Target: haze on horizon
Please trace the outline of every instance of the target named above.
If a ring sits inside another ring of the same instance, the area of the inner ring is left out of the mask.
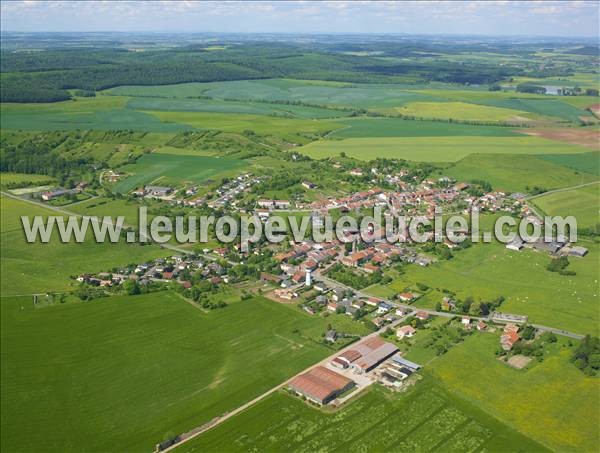
[[[261,33],[379,33],[457,35],[585,37],[599,37],[600,3],[595,1],[546,1],[542,2],[504,1],[485,2],[481,1],[373,2],[333,1],[321,2],[309,1],[287,2],[259,1],[200,2],[196,1],[63,1],[1,0],[1,31],[28,32],[188,32]]]

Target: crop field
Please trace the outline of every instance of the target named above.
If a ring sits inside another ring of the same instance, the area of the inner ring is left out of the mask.
[[[151,113],[162,121],[170,123],[186,124],[191,127],[198,129],[214,129],[241,133],[247,130],[252,130],[258,134],[273,135],[287,139],[295,143],[305,143],[309,140],[302,136],[324,133],[340,128],[339,123],[327,120],[294,119],[271,116],[257,115],[197,112],[178,112],[152,111]]]
[[[425,162],[455,162],[473,153],[482,154],[554,154],[579,153],[588,151],[586,148],[548,140],[537,137],[464,137],[387,137],[365,138],[352,138],[341,140],[319,140],[302,147],[299,151],[315,159],[320,159],[339,155],[343,152],[349,157],[367,161],[377,158],[394,158]]]
[[[443,383],[448,389],[459,393],[471,402],[506,424],[555,451],[571,451],[592,452],[597,450],[597,440],[599,436],[600,416],[598,409],[600,405],[600,381],[592,377],[587,377],[569,361],[572,350],[565,345],[567,340],[563,339],[547,348],[543,363],[536,363],[522,370],[516,370],[499,361],[494,354],[499,344],[499,336],[495,334],[472,335],[460,345],[451,349],[448,353],[431,362],[434,377]]]
[[[173,99],[140,97],[131,99],[127,105],[130,109],[141,110],[174,111],[195,112],[224,113],[266,115],[277,115],[289,117],[308,118],[327,118],[348,116],[350,112],[338,110],[296,105],[271,104],[267,103],[236,101],[226,101],[215,99]]]
[[[169,181],[201,183],[212,177],[219,175],[224,175],[234,170],[238,170],[244,167],[245,163],[241,160],[222,158],[198,156],[153,153],[142,156],[136,163],[121,168],[124,172],[133,174],[119,182],[115,187],[115,192],[124,193],[154,181],[158,185],[168,185]]]
[[[143,246],[132,244],[96,243],[90,235],[85,242],[64,244],[60,242],[58,233],[54,232],[49,243],[27,243],[21,222],[20,216],[25,215],[31,217],[38,216],[58,215],[53,211],[18,200],[2,197],[0,256],[2,269],[1,278],[1,296],[21,294],[40,293],[51,291],[59,291],[72,290],[77,283],[69,277],[87,272],[100,272],[119,266],[145,261],[151,258],[168,255],[166,251],[152,245]]]
[[[579,228],[591,227],[600,224],[600,182],[597,184],[536,197],[532,202],[542,210],[547,215],[553,216],[557,215],[562,216],[574,216],[577,220],[577,224]]]
[[[1,172],[0,175],[0,186],[11,184],[21,184],[30,182],[36,184],[41,183],[45,183],[54,179],[49,176],[45,175],[18,173]]]
[[[413,102],[396,110],[403,115],[408,115],[425,118],[450,119],[473,121],[481,121],[502,122],[511,121],[515,122],[519,121],[519,117],[527,119],[528,112],[516,109],[473,104],[462,102]]]
[[[560,328],[583,334],[588,333],[598,335],[600,314],[597,309],[598,289],[597,277],[600,270],[599,247],[596,243],[580,240],[579,244],[589,249],[589,253],[584,259],[570,258],[569,270],[576,271],[576,276],[563,276],[545,269],[551,258],[547,254],[526,249],[516,252],[505,249],[503,244],[494,243],[477,245],[456,253],[453,259],[436,263],[425,268],[418,266],[407,266],[404,273],[388,286],[374,286],[372,292],[380,294],[385,291],[397,293],[403,291],[405,287],[413,287],[419,282],[439,290],[446,289],[456,292],[458,299],[472,296],[477,300],[482,298],[490,300],[502,295],[507,299],[501,306],[501,311],[528,315],[531,322]]]
[[[545,155],[537,156],[541,159],[568,167],[577,171],[586,172],[600,177],[600,152],[590,152],[590,153],[559,155]]]
[[[138,97],[169,97],[178,98],[206,96],[219,99],[233,99],[279,101],[298,101],[311,104],[334,106],[377,107],[393,107],[416,101],[435,101],[440,99],[426,93],[407,91],[420,86],[412,84],[403,85],[393,84],[355,84],[335,82],[280,79],[268,79],[264,80],[250,80],[223,82],[201,83],[187,83],[183,84],[148,87],[144,86],[124,86],[111,89],[110,93],[116,95]]]
[[[528,193],[534,186],[546,188],[547,190],[573,186],[598,180],[598,175],[586,173],[582,168],[578,171],[559,164],[563,162],[583,162],[586,169],[594,163],[588,156],[594,156],[594,152],[580,154],[554,155],[536,155],[486,154],[472,154],[455,163],[449,165],[439,172],[440,176],[446,175],[461,181],[467,181],[478,179],[487,181],[496,189],[504,191]],[[558,159],[553,159],[555,155]]]
[[[435,450],[451,452],[476,451],[544,451],[543,447],[493,419],[469,404],[455,399],[430,380],[419,383],[405,394],[394,394],[376,385],[348,406],[333,414],[320,411],[287,394],[280,393],[272,395],[238,416],[184,444],[176,451],[195,452],[298,451],[302,452],[321,451],[357,452],[368,451],[430,451]]]
[[[427,137],[450,136],[485,136],[500,137],[517,135],[511,128],[494,126],[476,126],[454,123],[431,121],[415,121],[392,118],[352,118],[338,121],[344,127],[334,132],[331,136],[337,138],[395,137]]]
[[[8,451],[151,451],[156,443],[199,425],[242,404],[327,355],[331,350],[316,341],[326,329],[327,321],[261,298],[233,302],[225,308],[205,313],[170,291],[137,296],[118,296],[81,303],[70,302],[39,308],[33,308],[31,297],[2,297],[2,343],[2,413],[12,415],[2,417],[2,451]]]
[[[2,104],[0,125],[2,129],[14,129],[47,131],[56,130],[102,130],[127,129],[148,132],[174,132],[193,129],[187,125],[162,122],[151,114],[125,108],[126,98],[104,96],[96,99],[59,102],[51,104]]]
[[[560,100],[544,98],[546,99],[506,99],[500,100],[496,99],[492,99],[485,101],[485,105],[508,109],[522,110],[533,114],[557,117],[563,120],[569,121],[577,123],[580,116],[592,116],[589,112],[578,108]]]
[[[584,108],[598,102],[598,97],[582,96],[573,97],[569,96],[561,97],[544,95],[498,91],[492,92],[473,89],[469,90],[459,89],[434,89],[417,90],[417,92],[434,96],[446,101],[462,102],[523,111],[536,114],[579,123],[578,116],[592,116]]]

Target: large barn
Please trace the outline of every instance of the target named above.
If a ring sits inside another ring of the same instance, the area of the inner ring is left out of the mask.
[[[332,400],[338,395],[351,388],[355,384],[352,380],[322,366],[318,366],[294,378],[289,384],[290,389],[312,401],[321,405],[326,404]]]

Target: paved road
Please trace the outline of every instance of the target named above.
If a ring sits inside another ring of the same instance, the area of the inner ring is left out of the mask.
[[[376,297],[352,288],[323,275],[317,271],[314,274],[315,280],[321,280],[333,288],[337,287],[350,290],[362,297],[371,297],[381,301],[383,301],[395,307],[400,307],[412,310],[416,309],[413,306],[402,304],[384,298]],[[529,324],[542,331],[547,331],[559,335],[575,339],[583,339],[584,335],[564,330],[538,324]],[[423,311],[431,315],[450,318],[457,316],[457,314],[426,309],[419,308],[418,311]],[[476,320],[481,320],[486,322],[490,321],[489,317],[479,317],[469,315],[470,318]]]
[[[600,184],[600,181],[593,181],[595,182],[586,183],[573,186],[569,187],[556,189],[548,191],[538,194],[527,197],[526,200],[530,200],[547,195],[576,189],[592,185]]]

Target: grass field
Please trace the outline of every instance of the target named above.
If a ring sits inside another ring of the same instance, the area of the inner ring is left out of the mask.
[[[459,346],[453,348],[446,354],[431,362],[434,376],[450,390],[458,393],[476,405],[522,433],[556,451],[571,451],[592,452],[597,451],[600,417],[600,381],[596,378],[587,377],[569,361],[571,349],[562,345],[568,340],[562,339],[547,349],[543,363],[537,363],[523,370],[516,370],[497,360],[494,353],[499,343],[499,336],[495,334],[473,335]]]
[[[352,138],[341,140],[320,140],[299,148],[299,151],[315,159],[320,159],[335,156],[339,156],[341,152],[345,152],[347,156],[362,160],[371,160],[377,158],[394,158],[430,162],[454,162],[474,153],[483,154],[554,154],[579,153],[588,151],[587,149],[576,145],[571,145],[535,137],[464,137],[390,137],[368,138]]]
[[[542,451],[542,447],[483,413],[474,406],[451,396],[431,380],[420,382],[406,394],[394,394],[380,387],[376,386],[344,408],[331,415],[311,407],[292,396],[280,393],[272,395],[243,413],[229,420],[222,425],[181,446],[177,451],[186,452],[236,452],[259,451],[269,452],[288,451],[308,452],[425,451],[461,452],[468,451]]]
[[[589,248],[589,254],[583,259],[571,258],[569,269],[576,272],[576,276],[563,276],[544,269],[551,259],[547,254],[528,250],[516,252],[505,249],[503,245],[495,243],[477,245],[457,253],[452,260],[437,263],[426,268],[418,266],[406,266],[405,273],[388,286],[375,286],[366,290],[374,294],[387,296],[403,291],[405,287],[414,287],[418,281],[434,289],[448,289],[457,293],[457,297],[462,298],[469,296],[491,300],[503,294],[506,299],[501,308],[502,312],[528,314],[531,322],[564,329],[584,334],[589,333],[598,335],[600,314],[597,308],[598,292],[598,274],[600,270],[599,245],[581,240],[579,245]]]
[[[591,227],[600,224],[600,183],[593,185],[579,188],[545,195],[535,198],[532,202],[542,210],[546,215],[572,216],[576,218],[579,227]]]
[[[211,178],[220,175],[224,175],[244,167],[244,161],[233,159],[198,156],[153,153],[144,155],[133,164],[122,167],[121,170],[132,175],[117,183],[114,190],[120,193],[124,193],[152,182],[156,185],[167,185],[171,182],[184,183],[182,182],[202,183]]]
[[[130,100],[127,105],[130,109],[142,110],[177,111],[243,114],[270,115],[276,115],[301,118],[327,118],[348,116],[351,113],[345,111],[297,105],[272,104],[260,102],[226,101],[214,99],[172,99],[158,98],[138,97]]]
[[[449,89],[445,88],[439,89],[434,88],[423,90],[416,90],[416,92],[430,95],[447,101],[462,102],[518,110],[540,115],[551,116],[558,120],[579,122],[578,116],[591,116],[591,114],[583,109],[590,105],[598,102],[598,97],[582,96],[570,96],[560,97],[556,96],[498,91],[493,92],[479,89]]]
[[[72,289],[76,283],[70,276],[88,272],[98,272],[107,270],[117,266],[143,262],[151,258],[168,255],[167,251],[151,245],[142,246],[133,244],[99,244],[92,240],[91,236],[83,243],[62,244],[56,231],[52,236],[49,243],[26,243],[20,216],[25,215],[30,217],[37,216],[57,215],[53,211],[18,200],[2,197],[0,254],[2,272],[1,277],[1,296],[21,294],[40,293],[51,291],[63,291]]]
[[[148,452],[158,442],[190,429],[242,404],[320,359],[332,351],[313,340],[326,330],[327,320],[310,316],[297,310],[259,298],[231,303],[228,307],[207,313],[191,305],[173,293],[164,292],[145,295],[102,299],[86,303],[68,303],[33,309],[31,297],[2,298],[2,402],[2,427],[2,451],[113,451]]]
[[[148,132],[174,132],[193,129],[188,125],[163,122],[151,114],[125,108],[126,98],[102,96],[97,98],[82,99],[46,104],[2,104],[0,125],[2,129],[37,130],[104,130],[127,129]]]
[[[408,115],[425,118],[448,119],[475,121],[489,121],[493,122],[516,121],[515,117],[522,117],[527,118],[528,112],[516,109],[473,104],[462,102],[413,102],[396,110],[403,115]]]
[[[199,129],[214,129],[241,133],[247,130],[252,130],[258,134],[273,135],[284,138],[294,143],[305,143],[309,140],[302,136],[320,134],[340,128],[339,123],[327,120],[292,119],[272,116],[198,112],[178,112],[154,111],[149,112],[163,121],[184,124]]]
[[[51,176],[34,174],[14,173],[8,172],[2,172],[0,175],[0,186],[11,184],[21,184],[26,182],[39,183],[45,183],[54,179]]]
[[[560,155],[545,155],[537,156],[541,159],[571,168],[577,171],[581,171],[600,176],[600,153],[596,152],[590,152],[588,153]]]
[[[455,163],[449,165],[439,172],[440,176],[446,175],[461,181],[469,181],[475,179],[487,180],[495,189],[514,192],[530,192],[534,186],[546,188],[547,190],[572,186],[597,180],[599,176],[574,170],[559,164],[562,160],[570,162],[570,158],[578,162],[580,157],[595,153],[584,153],[582,154],[556,155],[559,159],[552,159],[552,155],[533,156],[529,155],[494,154],[472,154]]]
[[[204,96],[220,99],[234,99],[280,101],[299,101],[312,104],[336,106],[374,107],[393,107],[416,101],[434,101],[439,99],[427,93],[407,91],[408,88],[420,88],[424,86],[389,84],[382,85],[374,84],[354,84],[313,80],[267,79],[265,80],[249,80],[207,83],[187,83],[183,84],[148,87],[144,86],[126,86],[114,88],[109,91],[111,94],[137,97],[148,96],[154,96],[180,98]]]
[[[426,137],[449,136],[513,136],[517,135],[510,128],[493,126],[475,126],[463,124],[431,121],[413,121],[394,118],[363,118],[342,119],[338,122],[344,126],[349,126],[338,130],[331,135],[332,137],[349,138],[382,137]]]
[[[491,99],[484,102],[485,105],[492,106],[500,108],[521,110],[532,114],[556,117],[560,119],[578,123],[580,116],[591,116],[590,113],[560,100],[547,97],[544,99]]]

